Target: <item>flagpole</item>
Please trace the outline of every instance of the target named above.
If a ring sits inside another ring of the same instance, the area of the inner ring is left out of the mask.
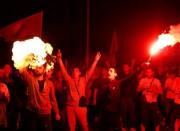
[[[90,48],[89,50],[90,44],[90,0],[86,0],[86,59],[85,57],[86,68],[87,68],[89,64],[89,60],[90,50],[89,52]]]

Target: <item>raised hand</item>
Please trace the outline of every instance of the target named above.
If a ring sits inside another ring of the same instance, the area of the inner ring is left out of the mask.
[[[61,119],[61,116],[58,114],[55,115],[55,120],[58,121]]]
[[[62,54],[60,50],[59,48],[56,55],[58,59],[61,59],[62,58]]]

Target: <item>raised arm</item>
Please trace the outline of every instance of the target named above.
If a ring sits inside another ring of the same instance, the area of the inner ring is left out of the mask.
[[[18,70],[21,77],[24,81],[29,82],[31,81],[32,77],[32,72],[27,69],[29,68],[23,68]]]
[[[57,61],[62,72],[63,76],[65,80],[69,81],[71,78],[66,69],[62,60],[62,55],[60,51],[61,50],[58,50],[57,55]]]
[[[86,73],[86,80],[88,81],[92,75],[99,60],[101,56],[100,52],[98,52],[95,57],[94,61],[91,66],[90,68]]]

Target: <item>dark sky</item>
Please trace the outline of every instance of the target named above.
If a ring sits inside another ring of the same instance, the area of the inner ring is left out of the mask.
[[[112,33],[115,29],[117,31],[119,43],[119,50],[118,57],[119,61],[129,60],[133,58],[141,59],[142,58],[147,57],[150,45],[156,39],[158,35],[168,29],[170,25],[178,24],[180,21],[180,2],[173,0],[90,0],[90,52],[93,53],[97,51],[108,52],[111,42]],[[65,57],[70,58],[81,58],[85,55],[86,39],[86,0],[6,0],[2,0],[0,11],[0,28],[14,21],[42,10],[44,11],[43,26],[43,38],[47,41],[53,44],[54,48],[61,48]]]

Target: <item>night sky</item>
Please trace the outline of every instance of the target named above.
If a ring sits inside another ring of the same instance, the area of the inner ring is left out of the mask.
[[[129,61],[133,58],[138,59],[142,59],[148,57],[148,52],[152,42],[156,40],[158,35],[163,32],[168,30],[170,25],[175,25],[180,23],[180,1],[170,0],[90,0],[90,51],[92,54],[97,51],[107,53],[110,47],[112,35],[112,31],[116,30],[118,35],[118,41],[119,47],[118,60],[122,62]],[[43,39],[51,43],[56,49],[60,48],[66,58],[70,59],[74,58],[83,59],[85,55],[86,39],[86,0],[5,0],[7,1],[2,0],[0,6],[0,27],[5,26],[17,20],[42,10],[44,11],[43,26]]]

